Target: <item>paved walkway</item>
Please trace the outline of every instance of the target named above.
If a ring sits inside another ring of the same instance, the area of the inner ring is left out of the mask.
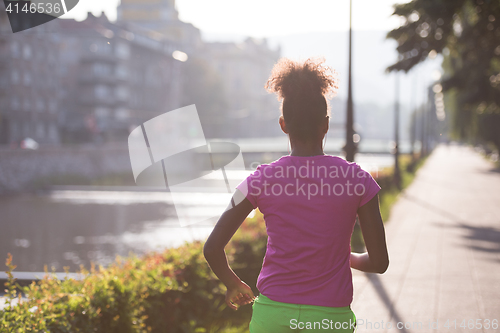
[[[458,146],[438,146],[418,172],[414,181],[403,193],[393,208],[390,219],[386,225],[386,229],[390,261],[389,269],[382,275],[355,272],[353,276],[355,292],[352,307],[358,318],[358,332],[500,332],[500,250],[500,173],[494,170],[494,166],[471,148]],[[494,329],[491,321],[495,319],[499,327]]]

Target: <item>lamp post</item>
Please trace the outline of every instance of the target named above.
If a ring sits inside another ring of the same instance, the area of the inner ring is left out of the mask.
[[[425,106],[422,110],[421,121],[421,157],[422,157],[427,155],[427,110],[429,107],[430,103],[429,94],[428,90],[426,90],[427,94],[427,100]]]
[[[411,133],[411,152],[412,162],[414,162],[416,158],[415,153],[415,143],[417,136],[417,122],[418,116],[417,112],[418,108],[418,83],[417,85],[418,79],[418,71],[414,71],[413,80],[412,98],[412,102],[411,106],[413,109],[412,115],[411,130],[410,135]]]
[[[401,178],[399,162],[399,118],[400,114],[399,101],[399,89],[400,91],[399,82],[399,74],[400,73],[396,72],[395,83],[396,83],[395,90],[395,112],[394,114],[395,118],[394,147],[394,182],[397,188],[397,189],[401,190]]]
[[[346,141],[344,149],[346,156],[346,160],[353,163],[356,149],[353,139],[354,133],[353,125],[354,121],[353,110],[352,87],[352,0],[350,0],[350,10],[349,33],[349,54],[348,77],[348,99],[347,104],[346,127]]]

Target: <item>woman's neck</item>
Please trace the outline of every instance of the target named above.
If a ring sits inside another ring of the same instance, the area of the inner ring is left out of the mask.
[[[304,142],[290,138],[291,149],[290,156],[307,156],[324,155],[322,144],[322,140],[316,141],[318,140]]]

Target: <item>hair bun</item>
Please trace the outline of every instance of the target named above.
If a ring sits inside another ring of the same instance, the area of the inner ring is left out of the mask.
[[[313,96],[321,95],[328,97],[335,95],[338,88],[338,84],[337,73],[328,66],[324,64],[325,58],[309,58],[304,62],[300,62],[285,58],[281,58],[274,66],[265,87],[270,93],[277,93],[279,99],[294,97],[298,95]]]

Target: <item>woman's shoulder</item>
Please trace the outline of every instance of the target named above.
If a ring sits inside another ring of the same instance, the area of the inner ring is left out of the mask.
[[[330,161],[333,163],[337,164],[340,166],[344,166],[351,167],[364,170],[358,163],[353,161],[353,162],[348,161],[341,157],[333,155],[327,155],[331,157]]]
[[[355,162],[350,162],[339,156],[326,154],[325,155],[305,156],[297,156],[285,155],[269,163],[264,163],[257,166],[256,171],[266,169],[266,168],[281,167],[293,164],[294,161],[300,161],[300,164],[304,164],[304,162],[310,162],[311,165],[319,165],[323,164],[346,168],[350,168],[359,169],[363,170],[359,164]]]
[[[324,155],[326,156],[325,161],[326,162],[332,165],[334,165],[340,167],[347,168],[362,169],[360,165],[357,163],[348,161],[343,158],[339,156],[333,155]]]

